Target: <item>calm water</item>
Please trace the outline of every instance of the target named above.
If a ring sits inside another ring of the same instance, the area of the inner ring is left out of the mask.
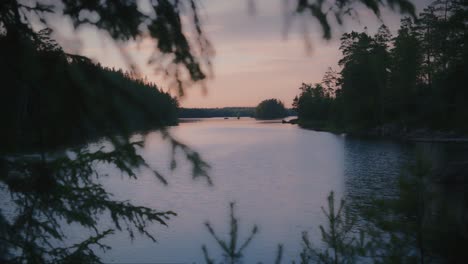
[[[157,244],[139,236],[131,243],[126,233],[114,235],[105,241],[114,248],[102,254],[105,262],[158,263],[204,263],[201,246],[206,244],[212,256],[221,259],[221,252],[204,226],[204,221],[210,221],[221,236],[227,238],[228,224],[228,205],[232,200],[237,202],[237,214],[240,219],[240,235],[242,241],[255,223],[260,227],[260,231],[245,252],[245,263],[272,263],[278,242],[284,245],[284,260],[298,259],[301,232],[307,230],[316,244],[321,243],[318,227],[325,220],[320,208],[324,205],[326,197],[331,190],[335,191],[338,197],[344,197],[351,201],[365,202],[367,198],[377,195],[394,195],[396,179],[402,166],[407,162],[418,146],[400,144],[392,141],[358,140],[328,133],[300,129],[296,126],[272,122],[262,122],[244,118],[239,120],[205,119],[198,122],[183,123],[170,129],[172,135],[197,150],[212,167],[210,174],[215,186],[209,186],[204,179],[192,180],[190,172],[191,166],[179,155],[176,171],[170,172],[170,147],[157,132],[148,133],[143,154],[149,164],[167,175],[169,186],[164,186],[148,171],[141,171],[138,180],[128,180],[115,169],[103,167],[102,171],[110,175],[104,182],[119,199],[127,199],[139,204],[163,210],[173,210],[179,214],[169,222],[169,227],[154,225],[151,229],[158,239]],[[103,217],[104,227],[107,220]]]

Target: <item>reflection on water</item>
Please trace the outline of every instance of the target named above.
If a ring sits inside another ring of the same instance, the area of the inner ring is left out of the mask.
[[[210,187],[203,181],[193,182],[190,178],[190,164],[180,164],[174,174],[168,177],[170,183],[168,187],[161,186],[150,173],[143,173],[137,181],[128,181],[124,184],[117,178],[106,182],[121,198],[130,199],[136,202],[163,210],[171,209],[179,213],[167,229],[157,228],[159,243],[155,245],[148,241],[137,239],[132,245],[121,237],[111,239],[114,250],[105,254],[105,261],[174,262],[202,261],[201,243],[206,243],[209,248],[216,248],[202,224],[208,219],[218,231],[226,228],[226,208],[230,201],[237,201],[239,217],[242,225],[258,224],[261,228],[259,234],[245,252],[248,262],[260,260],[268,264],[273,259],[277,243],[285,243],[285,259],[291,258],[299,252],[301,230],[315,228],[321,217],[320,206],[331,188],[343,194],[343,155],[342,146],[344,138],[330,134],[301,130],[294,126],[278,123],[258,124],[252,118],[240,120],[211,120],[195,123],[185,123],[171,131],[175,136],[199,151],[212,166],[211,176],[215,185]],[[149,163],[156,168],[168,168],[168,149],[156,132],[148,136],[144,153]]]
[[[228,203],[236,200],[241,224],[247,226],[258,224],[261,231],[245,252],[246,262],[272,262],[278,243],[284,243],[284,260],[297,258],[300,248],[300,235],[303,230],[309,230],[313,243],[321,243],[317,226],[324,221],[320,206],[324,205],[326,195],[333,189],[338,196],[364,202],[373,195],[390,196],[397,194],[396,183],[401,168],[421,145],[415,144],[407,145],[391,141],[359,140],[328,133],[305,130],[288,124],[256,122],[252,119],[243,118],[239,120],[205,119],[199,122],[188,122],[170,129],[174,136],[198,150],[212,167],[211,176],[215,186],[208,186],[205,181],[192,181],[190,177],[190,165],[181,163],[168,179],[170,186],[164,187],[148,172],[142,171],[138,180],[121,180],[118,176],[104,180],[118,198],[129,199],[137,203],[163,210],[175,210],[179,215],[171,221],[168,228],[154,227],[159,243],[139,238],[131,244],[125,234],[117,234],[107,241],[114,249],[103,254],[105,261],[128,262],[164,262],[203,263],[201,244],[213,249],[217,248],[202,224],[208,219],[216,230],[228,232],[225,214]],[[168,155],[170,149],[163,142],[158,133],[149,133],[143,153],[149,164],[158,169],[166,169],[165,173],[170,175]],[[106,173],[117,173],[110,168],[102,168]],[[247,236],[241,231],[240,237]]]
[[[361,206],[370,205],[372,199],[378,197],[394,197],[398,194],[397,187],[399,174],[406,164],[413,158],[414,150],[414,146],[405,145],[386,140],[371,140],[347,138],[344,142],[343,149],[345,160],[343,178],[346,188],[344,197]],[[356,207],[353,212],[358,213]]]
[[[176,171],[170,171],[170,158],[171,146],[164,141],[158,132],[149,133],[141,153],[151,167],[166,175],[170,186],[163,186],[151,171],[142,169],[137,180],[119,176],[122,172],[114,167],[103,165],[97,169],[110,177],[99,178],[117,200],[131,200],[134,204],[151,207],[162,211],[173,210],[179,215],[169,221],[169,227],[154,225],[150,231],[156,235],[157,244],[142,236],[131,242],[126,232],[118,233],[105,239],[105,243],[112,246],[112,250],[100,254],[105,262],[148,263],[204,263],[201,247],[204,243],[210,250],[210,256],[221,259],[221,250],[216,251],[219,246],[207,231],[204,224],[207,220],[221,238],[229,237],[229,222],[226,216],[226,209],[231,201],[237,204],[236,212],[241,227],[259,225],[259,232],[244,253],[244,263],[273,263],[278,244],[283,244],[283,261],[297,260],[301,249],[301,233],[306,230],[315,246],[321,244],[318,226],[326,221],[320,207],[325,205],[327,196],[332,189],[338,198],[344,198],[351,207],[351,212],[357,215],[361,213],[358,209],[364,205],[370,205],[373,198],[398,198],[398,177],[406,165],[420,152],[428,156],[436,170],[445,168],[443,164],[467,162],[468,145],[452,144],[406,143],[385,140],[367,140],[301,129],[294,125],[282,124],[281,120],[265,122],[247,118],[239,119],[204,119],[185,123],[169,129],[173,136],[197,150],[212,167],[210,175],[214,185],[210,186],[205,179],[191,180],[192,165],[178,158]],[[456,184],[450,179],[442,179],[439,175],[430,188],[432,195],[428,203],[428,213],[424,221],[432,227],[444,231],[433,234],[437,241],[434,248],[458,260],[465,251],[461,248],[467,240],[468,198],[465,185]],[[91,233],[74,226],[66,229],[70,236],[66,243],[75,243],[87,238]],[[0,190],[0,208],[5,216],[12,215],[15,210],[5,192]],[[109,216],[103,215],[101,220],[102,230],[111,227]],[[249,229],[241,228],[238,235],[241,240],[249,235]],[[99,149],[99,143],[90,147]]]

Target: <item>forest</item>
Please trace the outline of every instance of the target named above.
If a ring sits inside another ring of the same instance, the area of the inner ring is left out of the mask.
[[[288,116],[288,112],[281,101],[277,99],[267,99],[259,103],[255,109],[255,118],[260,119],[273,119],[282,118]]]
[[[297,111],[301,126],[330,131],[343,131],[348,133],[399,136],[420,131],[443,131],[449,134],[466,134],[468,130],[468,108],[466,101],[468,94],[466,87],[468,72],[467,63],[468,59],[467,38],[467,15],[466,2],[451,0],[449,1],[434,1],[421,12],[418,19],[403,18],[397,33],[394,37],[386,26],[382,25],[374,35],[369,35],[367,30],[342,34],[340,49],[342,56],[339,62],[340,70],[329,69],[323,77],[322,82],[314,84],[303,83],[300,88],[300,94],[294,98],[293,106]]]
[[[84,142],[101,137],[108,133],[130,133],[177,124],[178,101],[168,93],[161,90],[153,83],[149,82],[133,73],[106,67],[92,61],[86,57],[65,53],[62,49],[50,36],[51,30],[45,28],[27,39],[18,40],[10,35],[0,35],[0,70],[3,74],[0,102],[0,113],[3,126],[0,136],[9,140],[2,145],[2,150],[41,148],[47,149]],[[15,51],[14,46],[24,46],[19,55]],[[17,87],[17,80],[24,81],[23,85]]]

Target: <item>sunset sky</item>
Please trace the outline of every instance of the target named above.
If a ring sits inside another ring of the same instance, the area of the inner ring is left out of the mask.
[[[281,100],[289,107],[302,82],[311,83],[319,82],[328,67],[339,70],[337,63],[341,55],[338,49],[340,34],[352,30],[363,31],[365,26],[372,35],[382,23],[372,13],[361,6],[355,6],[360,12],[359,21],[346,18],[344,27],[334,27],[333,39],[328,41],[321,39],[321,29],[316,21],[311,18],[307,23],[313,45],[311,51],[307,52],[302,28],[303,24],[300,19],[294,20],[286,37],[282,0],[256,0],[255,14],[249,11],[248,0],[232,0],[228,1],[210,0],[201,0],[201,13],[204,23],[204,28],[216,51],[214,59],[214,77],[208,80],[206,95],[199,86],[190,87],[181,101],[181,106],[190,107],[254,106],[264,99],[277,98]],[[73,32],[70,22],[52,18],[57,26],[55,30],[55,36],[67,52],[81,54],[110,67],[126,68],[127,64],[114,44],[100,32],[86,28]],[[140,43],[128,43],[123,47],[138,65],[142,73],[165,90],[168,89],[168,83],[154,73],[154,67],[146,64],[149,55],[154,48],[154,43],[144,41]],[[382,15],[383,21],[394,34],[399,26],[400,15],[385,10]],[[424,0],[415,1],[418,12],[432,1]]]

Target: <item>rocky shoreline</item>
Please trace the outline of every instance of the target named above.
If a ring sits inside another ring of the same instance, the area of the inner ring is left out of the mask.
[[[287,120],[283,120],[282,123],[287,124],[296,124],[305,129],[328,132],[339,134],[345,134],[358,137],[377,138],[385,138],[405,141],[422,142],[460,143],[468,143],[468,135],[464,135],[453,131],[443,131],[433,130],[426,128],[410,129],[393,124],[388,124],[374,128],[365,130],[352,130],[340,129],[329,127],[320,122],[306,121],[298,119]]]
[[[354,131],[347,131],[327,126],[322,122],[317,122],[305,121],[297,119],[287,121],[283,120],[283,123],[292,124],[297,124],[302,128],[317,131],[331,132],[337,134],[344,134],[352,136],[364,138],[389,139],[401,141],[414,142],[454,143],[468,144],[468,136],[451,131],[436,131],[425,128],[417,129],[410,129],[402,128],[396,125],[386,125],[363,131],[364,130]],[[453,186],[466,186],[468,183],[468,161],[464,159],[460,160],[452,160],[433,171],[434,183]]]
[[[468,136],[457,133],[453,131],[445,131],[433,130],[426,128],[410,129],[406,128],[402,128],[396,125],[385,125],[365,131],[355,132],[350,134],[359,136],[378,137],[387,138],[406,141],[423,142],[460,143],[468,143]]]

